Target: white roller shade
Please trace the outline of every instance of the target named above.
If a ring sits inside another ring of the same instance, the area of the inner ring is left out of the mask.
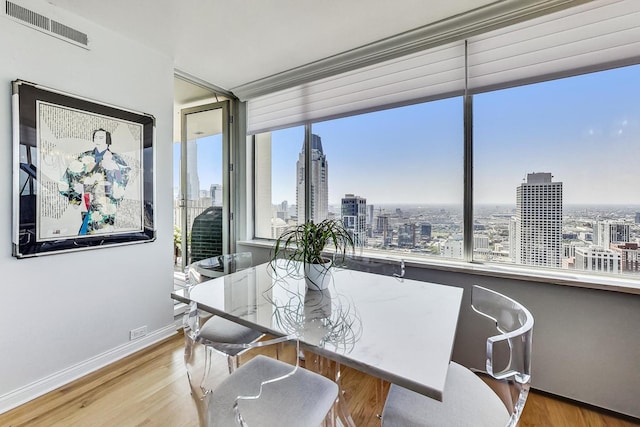
[[[597,0],[561,11],[468,38],[468,82],[470,93],[523,84],[640,62],[640,0]],[[390,107],[462,94],[464,90],[464,41],[459,41],[344,73],[248,100],[248,132],[254,133]]]
[[[462,94],[464,90],[464,42],[460,41],[341,74],[252,99],[248,101],[248,133],[254,133],[296,125],[311,121],[315,121],[364,112],[414,101],[433,99]]]
[[[494,88],[573,75],[581,72],[602,69],[614,65],[624,65],[638,62],[640,55],[640,0],[603,0],[588,3],[559,12],[469,38],[468,43],[469,88],[472,93]]]

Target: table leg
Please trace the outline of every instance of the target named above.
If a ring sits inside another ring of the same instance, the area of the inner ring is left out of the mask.
[[[339,388],[338,397],[332,411],[334,417],[329,417],[335,421],[335,425],[346,427],[355,427],[348,405],[345,398],[341,383],[341,379],[340,364],[327,358],[306,350],[303,351],[304,359],[304,367],[312,371],[320,374],[336,382]]]

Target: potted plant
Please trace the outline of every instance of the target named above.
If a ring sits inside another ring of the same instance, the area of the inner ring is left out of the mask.
[[[327,274],[330,268],[336,260],[344,261],[348,251],[354,251],[354,242],[352,236],[340,220],[327,220],[316,223],[309,221],[285,232],[276,240],[271,263],[274,268],[277,259],[284,259],[290,262],[300,262],[304,267],[304,274],[308,289],[313,290],[322,290],[327,288],[330,276]],[[336,255],[332,258],[323,256],[324,249],[334,251]]]

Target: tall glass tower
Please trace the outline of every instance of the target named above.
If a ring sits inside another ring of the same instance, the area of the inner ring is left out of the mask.
[[[345,194],[345,196],[341,201],[341,214],[343,223],[345,227],[351,235],[356,247],[365,247],[367,238],[367,209],[366,198],[361,197],[353,194]]]
[[[527,175],[526,181],[517,187],[516,195],[515,238],[515,263],[527,265],[560,268],[562,264],[562,182],[553,182],[551,173],[532,173]]]
[[[312,219],[316,223],[328,218],[328,163],[323,150],[320,136],[312,134],[311,147],[311,205]],[[296,165],[297,171],[297,176],[296,199],[298,219],[299,224],[306,222],[305,207],[305,150],[304,142]]]

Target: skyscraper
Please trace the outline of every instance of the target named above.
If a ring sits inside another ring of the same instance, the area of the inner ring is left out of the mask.
[[[376,232],[382,234],[382,245],[386,247],[390,245],[392,241],[392,230],[389,223],[389,215],[385,214],[379,214],[377,218],[376,228]]]
[[[414,248],[416,245],[416,241],[417,227],[415,223],[407,223],[398,227],[398,246],[401,247]]]
[[[552,173],[532,173],[527,175],[526,182],[517,187],[516,195],[515,238],[515,262],[519,264],[560,268],[562,264],[562,182],[552,182]]]
[[[323,150],[320,136],[312,134],[311,143],[311,206],[312,218],[314,222],[319,222],[328,218],[328,163]],[[298,223],[300,224],[306,222],[305,209],[305,149],[304,142],[296,165],[297,171],[296,204],[297,205]]]
[[[186,200],[197,200],[200,196],[200,183],[197,168],[191,167],[187,169],[187,189]],[[198,163],[197,139],[187,141],[187,164],[192,165],[197,165]]]
[[[596,221],[596,222],[593,228],[593,243],[604,249],[610,249],[611,243],[621,243],[630,242],[630,225],[617,221],[607,221]]]
[[[367,207],[365,198],[351,194],[345,194],[345,196],[341,202],[341,216],[345,227],[351,235],[354,241],[356,247],[366,247],[367,225]]]
[[[421,238],[424,240],[431,240],[432,230],[432,225],[428,223],[425,223],[421,224]]]

